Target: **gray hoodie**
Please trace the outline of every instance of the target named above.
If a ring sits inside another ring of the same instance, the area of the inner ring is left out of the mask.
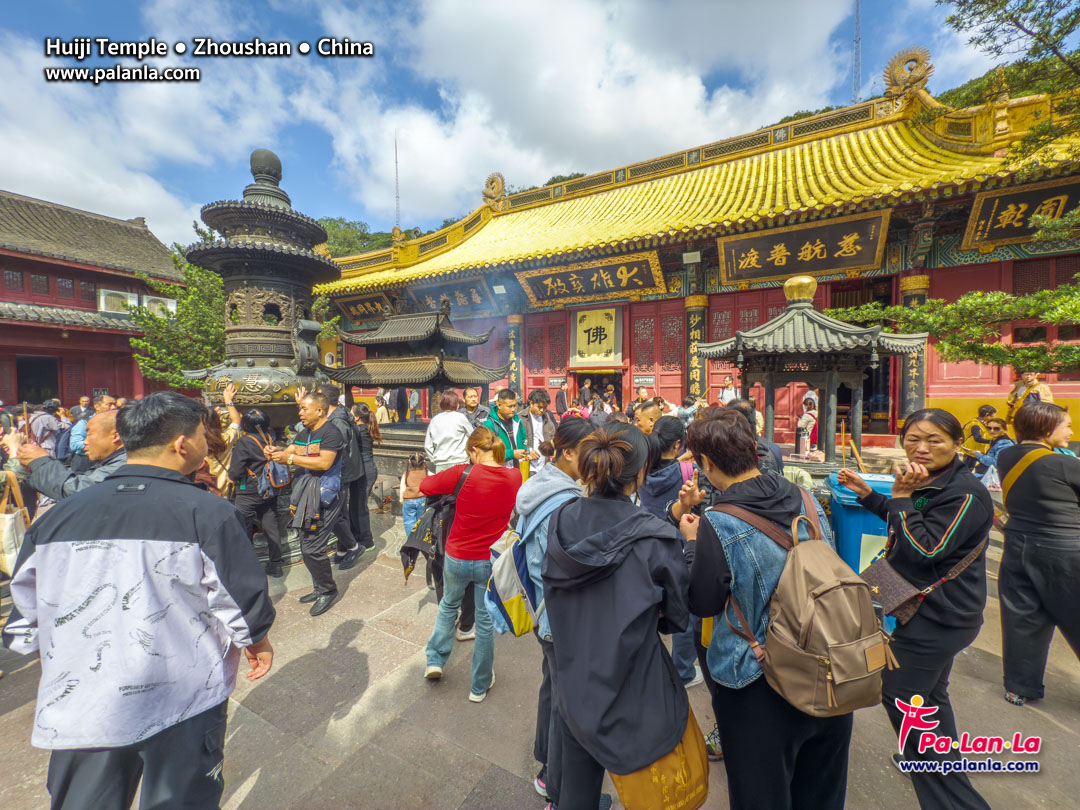
[[[542,571],[542,563],[547,550],[549,522],[554,507],[583,494],[581,487],[554,464],[550,463],[542,468],[540,472],[528,479],[519,489],[516,500],[516,510],[519,516],[518,531],[525,537],[526,561],[530,576],[535,589],[538,605],[544,598]],[[538,633],[543,640],[551,641],[551,631],[546,609],[539,614]],[[532,519],[534,515],[540,519],[539,525]]]
[[[46,457],[36,459],[30,463],[30,484],[35,490],[56,501],[69,497],[100,482],[127,464],[126,450],[120,448],[84,473],[73,473],[59,461]]]

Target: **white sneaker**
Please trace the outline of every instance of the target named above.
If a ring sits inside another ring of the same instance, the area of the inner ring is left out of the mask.
[[[479,703],[484,701],[490,689],[494,686],[495,677],[493,672],[490,684],[487,691],[478,694],[478,693],[471,692],[469,696],[469,701],[475,703]]]
[[[700,664],[695,663],[695,674],[692,680],[684,685],[688,689],[690,688],[704,683],[704,679]]]
[[[475,626],[465,633],[459,629],[455,630],[455,639],[462,642],[466,641],[475,640],[476,636]]]
[[[440,679],[443,674],[443,670],[441,666],[435,665],[427,665],[424,675],[425,679],[434,680]]]

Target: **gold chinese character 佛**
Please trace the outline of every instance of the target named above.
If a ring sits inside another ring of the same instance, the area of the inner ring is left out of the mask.
[[[840,240],[838,246],[839,249],[832,255],[835,257],[850,257],[855,256],[862,250],[862,246],[855,243],[861,238],[857,232],[844,235]]]
[[[1009,227],[1023,227],[1024,212],[1029,208],[1028,204],[1021,203],[1019,204],[1010,204],[998,215],[997,222],[993,227],[997,229]]]
[[[1033,211],[1033,215],[1040,215],[1052,220],[1059,219],[1065,212],[1065,208],[1068,201],[1068,195],[1061,195],[1043,200]]]
[[[759,252],[752,248],[740,256],[738,265],[738,269],[761,268],[759,261]]]
[[[766,260],[771,262],[778,266],[784,266],[790,254],[784,243],[776,243],[773,247]]]
[[[825,245],[818,239],[812,244],[808,241],[802,246],[797,256],[798,260],[803,262],[818,259],[823,259],[827,258],[827,253]]]

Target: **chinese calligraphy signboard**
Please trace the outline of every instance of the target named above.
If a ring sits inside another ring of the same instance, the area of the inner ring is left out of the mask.
[[[666,290],[656,251],[648,251],[599,260],[572,264],[561,267],[523,271],[515,274],[533,307],[557,304],[570,304],[594,301],[634,298],[646,295],[664,294]]]
[[[692,300],[688,299],[688,307],[686,311],[687,357],[687,391],[689,395],[699,399],[704,398],[706,390],[706,369],[705,362],[700,355],[699,344],[705,341],[705,322],[708,299],[704,296],[700,296],[703,306],[689,306]]]
[[[961,246],[963,250],[973,250],[1029,241],[1038,228],[1031,219],[1036,213],[1054,221],[1080,205],[1080,179],[1074,176],[1045,182],[979,193],[974,201]]]
[[[508,362],[509,366],[507,374],[508,387],[521,397],[523,390],[523,377],[520,356],[522,337],[522,316],[509,316],[507,330]]]
[[[338,300],[335,302],[344,314],[354,323],[372,320],[382,319],[385,315],[393,312],[389,299],[385,294],[380,293],[353,297]]]
[[[466,317],[490,314],[494,308],[492,296],[481,276],[448,283],[409,288],[409,292],[416,304],[418,311],[435,311],[440,308],[442,299],[448,300],[451,304],[453,316]]]
[[[573,330],[571,344],[570,368],[584,368],[611,367],[622,363],[622,328],[621,311],[616,308],[606,308],[580,311],[573,313]]]
[[[718,239],[720,262],[721,284],[783,280],[795,275],[815,275],[840,272],[852,273],[881,266],[891,211],[887,210],[747,233]]]

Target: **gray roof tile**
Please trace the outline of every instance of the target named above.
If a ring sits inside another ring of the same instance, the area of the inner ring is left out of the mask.
[[[126,314],[110,313],[100,313],[96,311],[37,305],[4,301],[0,301],[0,320],[6,320],[87,328],[120,330],[135,333],[140,331]]]
[[[142,219],[122,220],[0,190],[0,248],[36,255],[127,271],[139,271],[158,278],[179,279],[181,275],[173,263],[169,249],[149,231]]]

